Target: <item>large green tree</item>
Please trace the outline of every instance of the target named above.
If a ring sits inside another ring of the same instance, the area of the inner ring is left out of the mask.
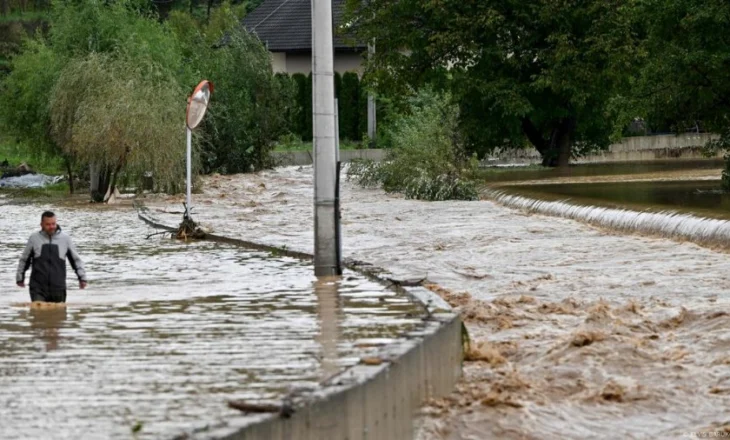
[[[723,134],[723,145],[730,145],[730,24],[730,2],[722,0],[644,0],[636,14],[645,33],[642,49],[646,56],[641,75],[634,86],[633,103],[636,111],[653,123],[666,121],[677,132],[698,127]]]
[[[726,0],[643,0],[636,15],[645,34],[642,50],[646,55],[641,74],[634,85],[633,104],[634,112],[647,119],[650,124],[663,124],[677,133],[699,129],[720,134],[719,138],[709,144],[710,149],[730,150],[730,3]],[[726,169],[723,174],[723,186],[730,191],[730,155],[726,160]]]
[[[461,108],[461,126],[468,138],[470,150],[481,154],[495,147],[520,147],[530,143],[540,152],[546,165],[567,165],[572,154],[588,149],[607,146],[618,115],[613,109],[612,98],[624,86],[636,47],[630,14],[632,0],[373,0],[364,3],[357,0],[349,0],[349,22],[360,39],[375,42],[376,52],[368,65],[368,76],[377,88],[390,90],[389,96],[401,94],[410,86],[416,88],[428,82],[448,89]]]
[[[217,51],[206,68],[206,76],[216,84],[215,104],[203,125],[209,136],[204,145],[208,169],[232,173],[263,169],[273,166],[271,153],[275,142],[288,126],[287,107],[294,99],[293,88],[287,89],[273,74],[269,53],[257,38],[240,29],[233,29],[226,44]]]

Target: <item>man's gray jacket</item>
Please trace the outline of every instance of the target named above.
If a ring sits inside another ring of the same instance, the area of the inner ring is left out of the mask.
[[[66,259],[67,257],[79,280],[80,281],[87,281],[83,263],[79,256],[71,239],[68,235],[62,232],[59,226],[54,234],[50,236],[42,231],[32,234],[20,258],[16,278],[17,283],[24,282],[26,271],[32,266],[30,285],[30,292],[58,292],[66,290]]]

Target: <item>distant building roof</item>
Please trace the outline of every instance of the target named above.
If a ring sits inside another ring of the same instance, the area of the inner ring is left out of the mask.
[[[265,43],[270,51],[312,51],[311,0],[265,0],[260,6],[243,18],[242,24],[248,31],[256,34],[261,41]],[[353,45],[336,32],[336,28],[341,24],[345,0],[332,0],[334,28],[335,35],[334,40],[335,49],[356,50],[366,49],[367,45],[357,44]]]

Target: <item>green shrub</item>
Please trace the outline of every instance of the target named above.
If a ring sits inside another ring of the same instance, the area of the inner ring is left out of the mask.
[[[285,73],[277,73],[275,76],[279,84],[279,88],[284,96],[288,97],[284,103],[283,101],[285,124],[284,131],[286,135],[295,135],[296,137],[300,137],[298,129],[299,118],[301,111],[297,101],[297,84],[292,77]]]
[[[312,112],[310,107],[308,111],[306,92],[307,88],[306,86],[307,78],[305,74],[297,73],[290,76],[295,85],[295,93],[296,91],[295,99],[297,110],[298,110],[294,126],[294,134],[298,135],[300,138],[304,137],[306,130],[306,125],[307,111]]]
[[[371,161],[356,161],[349,166],[348,179],[353,179],[363,186],[378,186],[389,192],[399,192],[410,198],[435,201],[440,200],[474,200],[478,198],[477,188],[473,177],[477,167],[476,160],[465,155],[462,142],[458,132],[458,110],[450,101],[448,96],[440,96],[429,90],[424,90],[411,99],[409,113],[397,119],[388,130],[394,147],[389,151],[385,161],[378,163]]]
[[[478,193],[474,181],[445,174],[438,175],[434,177],[422,172],[419,176],[411,179],[407,184],[404,193],[407,198],[413,199],[434,201],[453,200],[478,200]]]
[[[288,107],[295,97],[288,95],[294,91],[275,77],[270,64],[270,55],[262,43],[254,36],[237,27],[228,34],[228,41],[224,46],[211,51],[209,61],[205,66],[204,76],[215,84],[210,110],[204,120],[202,133],[205,171],[216,171],[224,173],[246,172],[271,167],[273,163],[271,155],[276,140],[287,131],[288,117]]]

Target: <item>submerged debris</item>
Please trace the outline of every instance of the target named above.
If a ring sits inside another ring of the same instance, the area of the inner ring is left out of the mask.
[[[190,217],[184,217],[182,222],[179,226],[175,236],[179,239],[183,240],[194,239],[203,239],[206,235],[204,231],[199,227],[197,223],[193,221]]]
[[[280,417],[288,418],[295,412],[293,407],[290,402],[285,401],[280,403],[255,403],[238,400],[236,401],[228,401],[228,407],[247,413],[279,413]]]
[[[606,335],[599,331],[587,331],[579,331],[574,334],[570,342],[572,346],[578,347],[582,347],[590,345],[596,342],[602,341],[606,339]]]
[[[501,365],[506,362],[506,358],[501,354],[498,348],[488,341],[480,341],[475,344],[470,344],[469,350],[465,355],[465,359],[468,361],[483,361],[493,366]]]

